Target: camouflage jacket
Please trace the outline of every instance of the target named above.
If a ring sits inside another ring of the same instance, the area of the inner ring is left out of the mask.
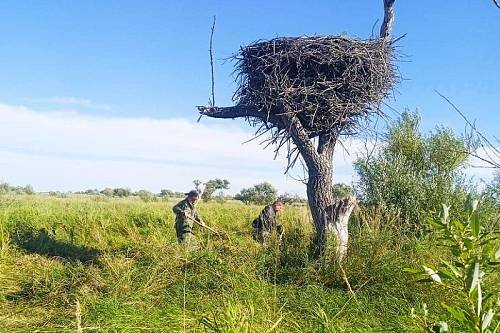
[[[272,206],[273,205],[267,205],[262,211],[259,216],[259,217],[254,220],[252,224],[254,228],[261,228],[267,231],[269,231],[273,230],[276,226],[276,212]]]
[[[201,221],[200,217],[195,208],[186,198],[176,204],[172,209],[175,214],[176,214],[175,227],[178,231],[183,232],[192,232],[193,226],[195,222],[188,218],[182,214],[185,213],[193,218],[197,221]]]

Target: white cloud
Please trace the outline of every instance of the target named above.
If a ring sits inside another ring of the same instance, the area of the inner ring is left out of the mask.
[[[60,105],[64,106],[85,108],[99,110],[107,111],[111,111],[112,109],[110,105],[101,103],[97,103],[91,100],[86,98],[82,98],[66,96],[67,97],[54,97],[34,99],[32,101],[54,105]]]
[[[90,188],[126,186],[135,189],[144,188],[156,191],[162,188],[185,190],[191,188],[193,179],[206,180],[217,177],[231,180],[233,193],[259,182],[270,181],[282,192],[305,194],[305,186],[283,174],[285,161],[279,158],[275,161],[271,150],[263,150],[258,141],[242,144],[253,136],[250,132],[243,131],[236,123],[226,122],[222,125],[212,125],[209,118],[199,123],[180,118],[153,119],[149,118],[119,118],[68,113],[40,112],[26,107],[0,104],[0,116],[2,127],[0,134],[0,177],[14,184],[33,184],[37,190],[79,190]],[[350,182],[352,175],[351,162],[355,154],[348,156],[339,148],[336,154],[336,181]]]
[[[244,144],[253,134],[240,128],[237,122],[226,121],[222,123],[206,119],[199,123],[181,118],[126,118],[86,115],[76,112],[41,112],[27,107],[0,104],[0,180],[17,185],[32,184],[36,190],[83,190],[89,188],[126,187],[156,191],[165,188],[182,191],[192,188],[192,179],[228,178],[231,183],[231,194],[262,181],[269,181],[281,191],[305,195],[305,185],[283,174],[285,162],[281,157],[274,161],[272,149],[263,150],[256,140]],[[350,139],[344,142],[345,149],[339,144],[334,155],[334,182],[351,183],[354,179],[352,163],[360,152],[365,150],[363,141]],[[491,181],[493,170],[484,168],[467,168],[467,174],[486,181]],[[291,173],[295,178],[303,175],[299,166]]]

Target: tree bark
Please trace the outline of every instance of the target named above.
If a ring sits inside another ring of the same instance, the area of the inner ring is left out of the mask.
[[[332,181],[333,179],[332,166],[333,165],[326,160],[324,160],[312,166],[308,166],[308,174],[307,191],[308,201],[315,227],[314,249],[313,253],[315,257],[321,256],[324,252],[326,248],[327,242],[326,226],[330,223],[330,214],[328,214],[328,209],[333,205]]]
[[[380,38],[386,38],[390,37],[394,20],[394,12],[393,7],[395,0],[384,0],[384,20],[381,27],[380,32]]]
[[[337,246],[337,253],[339,261],[343,261],[347,255],[348,239],[348,222],[351,214],[357,203],[355,196],[348,196],[341,199],[337,199],[329,210],[330,216],[326,225],[327,239],[332,238],[327,235],[334,235]]]

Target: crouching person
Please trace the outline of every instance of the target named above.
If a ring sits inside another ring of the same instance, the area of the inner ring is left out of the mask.
[[[284,203],[276,199],[272,204],[268,205],[263,209],[258,218],[257,218],[252,222],[253,232],[253,239],[262,244],[267,245],[273,231],[276,231],[279,241],[282,239],[284,232],[282,225],[277,223],[277,215],[284,207]]]
[[[199,198],[199,194],[196,190],[192,190],[188,193],[186,193],[187,197],[181,201],[176,204],[173,208],[173,212],[176,214],[175,227],[177,239],[180,244],[192,246],[196,246],[196,240],[193,232],[193,228],[195,221],[201,221],[201,220],[196,210],[196,205]]]

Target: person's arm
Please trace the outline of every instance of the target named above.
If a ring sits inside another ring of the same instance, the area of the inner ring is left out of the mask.
[[[197,221],[203,223],[203,222],[198,212],[197,212],[195,209],[193,218]]]
[[[175,214],[181,214],[185,215],[186,211],[186,206],[184,201],[180,201],[182,202],[177,203],[172,209]]]

